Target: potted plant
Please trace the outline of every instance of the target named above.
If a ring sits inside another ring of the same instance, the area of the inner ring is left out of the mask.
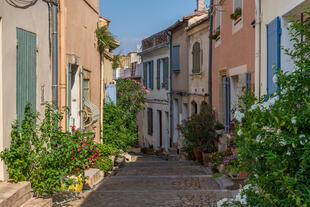
[[[197,161],[202,162],[203,161],[202,152],[205,151],[209,152],[213,152],[217,151],[216,142],[217,144],[217,137],[215,131],[214,125],[215,121],[215,116],[213,111],[211,107],[206,104],[201,110],[199,114],[194,114],[188,119],[182,121],[182,124],[178,125],[177,129],[181,132],[185,139],[186,145],[192,146],[193,152]]]
[[[164,152],[163,148],[158,148],[156,151],[156,155],[159,156]]]
[[[215,126],[216,134],[218,135],[222,135],[224,132],[224,128],[225,128],[223,124],[218,121],[216,122],[214,128]]]
[[[153,149],[153,145],[150,145],[149,147],[145,149],[145,154],[149,155],[153,155],[153,151],[154,153]]]
[[[213,40],[218,40],[220,36],[220,27],[217,27],[215,31],[214,30],[213,35],[212,35],[209,37]]]
[[[231,19],[235,21],[239,19],[241,17],[242,13],[242,9],[240,8],[236,8],[234,12],[235,13],[233,13],[230,15]]]

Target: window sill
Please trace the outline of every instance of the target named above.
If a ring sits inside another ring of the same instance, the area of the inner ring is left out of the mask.
[[[198,72],[200,73],[192,73],[190,74],[191,80],[196,79],[202,79],[202,72]]]
[[[236,25],[242,21],[242,17],[239,17],[239,18],[233,21],[234,25]]]

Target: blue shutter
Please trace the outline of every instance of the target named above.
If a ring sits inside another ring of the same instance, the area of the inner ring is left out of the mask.
[[[16,107],[17,119],[21,121],[24,117],[24,112],[26,103],[29,102],[33,110],[36,110],[36,34],[29,32],[19,28],[17,28],[16,31],[17,44],[16,67]]]
[[[224,101],[225,111],[225,131],[228,132],[229,132],[230,128],[231,114],[230,97],[230,77],[224,77],[224,93],[225,97]]]
[[[180,72],[180,47],[178,44],[177,46],[173,46],[172,51],[172,71],[175,72]]]
[[[281,18],[277,17],[267,25],[266,24],[267,30],[267,93],[270,94],[274,93],[277,89],[277,85],[273,82],[273,78],[276,72],[280,67],[280,51],[281,53],[280,45],[281,27],[280,23],[280,19]]]

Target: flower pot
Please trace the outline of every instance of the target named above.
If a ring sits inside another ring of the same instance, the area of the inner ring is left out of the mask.
[[[217,166],[217,168],[220,173],[224,172],[225,168],[225,165],[223,164],[221,164]]]
[[[193,151],[196,159],[196,161],[201,162],[203,161],[202,156],[202,152],[200,148],[198,147],[193,147]]]
[[[241,171],[239,174],[240,179],[241,178],[244,178],[248,177],[248,173],[245,171]]]
[[[145,152],[145,154],[149,155],[153,155],[153,149],[146,149]]]
[[[163,153],[163,149],[160,149],[156,150],[156,155],[159,156]]]
[[[220,136],[220,135],[224,134],[224,129],[220,129],[222,130],[216,130],[216,134]]]

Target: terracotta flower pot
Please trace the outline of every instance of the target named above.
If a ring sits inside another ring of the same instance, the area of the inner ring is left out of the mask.
[[[202,156],[202,152],[200,148],[198,147],[193,147],[193,151],[196,159],[198,162],[202,162],[203,160]]]
[[[146,149],[145,154],[149,155],[153,155],[153,149]]]
[[[241,178],[244,178],[248,177],[248,173],[245,171],[241,171],[239,175]]]
[[[156,155],[159,156],[163,153],[163,149],[160,149],[156,150]]]

